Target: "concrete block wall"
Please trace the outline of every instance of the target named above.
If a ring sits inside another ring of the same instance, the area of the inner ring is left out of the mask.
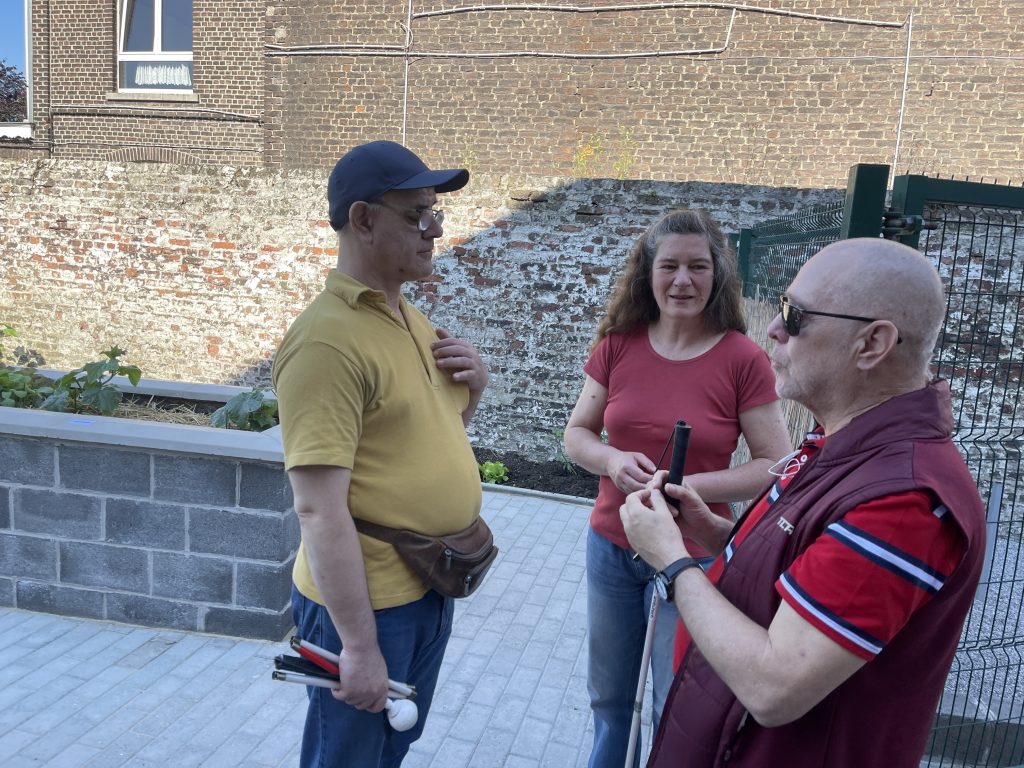
[[[278,640],[292,627],[289,604],[292,565],[299,540],[298,522],[293,512],[289,485],[280,461],[255,461],[228,456],[173,453],[110,442],[79,442],[65,438],[32,437],[35,416],[47,423],[73,421],[70,415],[19,412],[0,407],[0,571],[0,604],[32,610],[170,628]],[[202,450],[202,437],[215,429],[176,427],[195,431],[197,450]],[[147,430],[146,425],[129,425],[128,429]]]

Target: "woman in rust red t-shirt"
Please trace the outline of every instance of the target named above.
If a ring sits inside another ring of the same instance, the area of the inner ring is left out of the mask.
[[[621,767],[625,761],[633,704],[640,667],[653,571],[643,561],[634,561],[618,514],[626,494],[643,487],[658,469],[667,469],[673,427],[680,418],[691,425],[692,431],[684,474],[717,513],[729,516],[728,502],[750,499],[772,479],[767,469],[791,449],[767,354],[746,336],[735,257],[718,225],[703,211],[672,211],[654,223],[635,244],[612,295],[585,370],[585,383],[565,431],[565,451],[582,467],[601,476],[599,494],[591,515],[587,552],[589,658],[588,681],[596,730],[589,768]],[[652,658],[655,730],[672,675],[672,646],[677,614],[672,603],[661,603]],[[728,465],[741,433],[749,446],[752,460],[732,469]]]

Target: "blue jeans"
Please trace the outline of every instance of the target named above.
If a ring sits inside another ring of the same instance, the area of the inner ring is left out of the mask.
[[[416,602],[375,612],[379,647],[386,662],[389,678],[416,686],[419,718],[416,725],[408,731],[398,732],[389,727],[385,713],[372,713],[357,709],[334,698],[328,688],[307,687],[309,702],[302,741],[300,768],[398,768],[411,745],[422,733],[452,626],[453,600],[429,590],[426,595]],[[303,596],[293,585],[292,592],[292,610],[298,636],[337,654],[341,647],[341,641],[325,607]]]
[[[625,763],[651,599],[654,595],[653,582],[654,570],[642,560],[633,560],[631,550],[623,549],[589,528],[587,544],[588,632],[589,651],[588,668],[588,684],[594,721],[594,741],[588,768],[622,768]],[[651,655],[651,677],[653,688],[653,729],[657,732],[661,714],[674,675],[672,665],[676,624],[679,616],[674,604],[660,601]],[[635,749],[635,765],[639,766],[641,748]]]

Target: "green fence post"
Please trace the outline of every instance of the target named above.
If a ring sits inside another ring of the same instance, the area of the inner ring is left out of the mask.
[[[922,216],[927,196],[928,187],[931,180],[927,177],[922,175],[901,175],[894,178],[891,205],[892,209],[900,215],[909,216]],[[909,234],[898,236],[895,240],[918,250],[920,238],[920,230]]]
[[[750,255],[753,238],[751,229],[747,228],[742,228],[736,237],[735,249],[736,248],[738,268],[740,276],[742,288],[742,292],[745,297],[750,297],[748,286],[751,280],[750,267]]]
[[[885,164],[856,164],[850,168],[844,208],[840,239],[863,237],[876,238],[881,234],[889,172],[889,166]]]

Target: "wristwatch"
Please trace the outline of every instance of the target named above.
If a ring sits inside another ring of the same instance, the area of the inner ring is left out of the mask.
[[[690,568],[701,567],[698,559],[690,557],[683,557],[666,566],[663,570],[656,572],[654,579],[656,591],[661,599],[670,602],[674,600],[674,581],[684,571]]]

